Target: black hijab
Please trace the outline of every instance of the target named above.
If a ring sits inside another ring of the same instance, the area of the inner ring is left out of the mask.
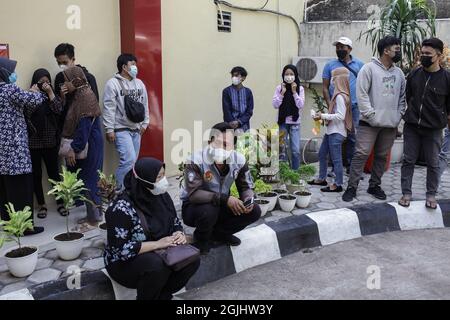
[[[51,111],[49,99],[46,99],[33,113],[30,118],[27,119],[28,130],[29,136],[37,136],[42,137],[46,128],[46,123],[53,126],[57,129],[57,118],[55,114]],[[49,79],[51,86],[51,77],[49,72],[45,69],[42,68],[35,71],[33,75],[31,83],[31,87],[37,84],[41,78],[46,77]],[[42,92],[42,88],[40,87],[40,88]]]
[[[282,74],[283,83],[285,83],[286,87],[286,92],[284,96],[283,101],[279,109],[278,122],[279,126],[280,125],[284,124],[288,116],[292,116],[292,119],[295,123],[299,118],[299,110],[296,105],[292,90],[291,84],[286,83],[284,79],[285,73],[288,69],[293,70],[295,77],[295,81],[294,81],[297,85],[297,92],[299,95],[300,89],[300,81],[297,70],[296,66],[292,65],[288,65],[284,67]]]
[[[174,229],[174,225],[177,214],[172,199],[168,193],[156,196],[151,193],[147,188],[153,189],[153,185],[147,183],[135,177],[135,172],[140,179],[155,183],[160,170],[166,166],[159,160],[152,158],[142,158],[136,162],[134,169],[129,172],[125,177],[124,184],[126,196],[132,201],[132,205],[138,207],[143,213],[146,219],[150,235],[152,241],[156,241],[162,238],[173,235]]]
[[[15,70],[17,63],[16,61],[1,57],[0,58],[0,82],[2,82],[8,84],[10,83],[9,77]]]

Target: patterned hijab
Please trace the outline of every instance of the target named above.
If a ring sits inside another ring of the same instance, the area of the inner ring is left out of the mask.
[[[348,132],[352,132],[353,128],[353,124],[351,106],[350,85],[349,80],[350,74],[348,69],[344,67],[340,67],[332,71],[332,81],[334,85],[334,92],[333,96],[331,100],[331,105],[330,114],[334,114],[336,111],[336,105],[337,107],[336,99],[340,94],[344,99],[346,107],[345,122],[345,126]]]
[[[95,95],[91,88],[83,71],[83,69],[78,66],[69,68],[63,72],[65,79],[65,85],[68,87],[69,93],[67,94],[73,96],[72,103],[68,106],[68,110],[63,129],[62,136],[66,138],[72,138],[79,123],[82,118],[91,117],[99,117],[101,114],[101,110],[99,104]]]

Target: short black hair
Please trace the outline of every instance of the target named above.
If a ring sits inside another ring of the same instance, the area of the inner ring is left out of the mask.
[[[232,76],[234,73],[238,73],[239,75],[243,77],[247,77],[248,75],[248,74],[245,68],[240,66],[237,66],[233,68],[230,73],[231,73]]]
[[[63,44],[59,44],[55,49],[54,55],[55,57],[56,58],[63,55],[66,55],[70,58],[68,59],[73,59],[75,56],[75,47],[72,45],[68,43],[61,43]]]
[[[117,60],[117,64],[118,72],[121,73],[123,65],[127,65],[129,62],[134,61],[137,63],[138,61],[136,57],[132,54],[125,53],[120,55]]]
[[[377,46],[380,57],[383,55],[385,49],[390,47],[394,45],[400,45],[401,43],[400,39],[394,36],[385,36],[384,38],[380,39]]]
[[[213,142],[218,132],[222,133],[226,133],[229,130],[234,130],[229,123],[225,122],[224,122],[214,125],[211,129],[210,137],[209,139],[209,143]]]
[[[441,53],[443,53],[444,49],[444,44],[440,39],[436,38],[428,38],[430,39],[425,39],[422,43],[422,47],[425,46],[432,47],[432,48],[437,50]]]

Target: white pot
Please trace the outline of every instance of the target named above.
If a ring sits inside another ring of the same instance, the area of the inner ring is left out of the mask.
[[[38,259],[38,251],[36,247],[30,247],[36,249],[34,253],[24,257],[13,258],[9,258],[5,256],[7,266],[11,274],[16,277],[21,278],[26,277],[33,273],[36,267]]]
[[[80,238],[75,240],[65,241],[61,241],[56,239],[59,235],[55,236],[54,241],[55,239],[56,245],[56,250],[60,259],[67,261],[69,261],[77,259],[80,255],[83,248],[84,234],[80,234],[83,236]]]
[[[294,198],[290,200],[284,199],[281,197],[286,196],[286,195],[283,195],[279,197],[279,203],[282,211],[286,212],[290,212],[294,210],[296,203],[297,199],[296,197],[291,195],[287,195],[288,196]]]
[[[306,208],[309,206],[312,196],[312,194],[308,195],[301,195],[301,193],[302,192],[298,191],[294,193],[297,198],[296,205],[300,208]]]
[[[264,217],[267,213],[269,211],[270,205],[271,205],[269,200],[256,199],[255,202],[260,207],[261,211],[261,217]]]
[[[106,225],[106,223],[101,223],[103,224],[100,224],[98,229],[99,229],[101,236],[106,246],[107,242],[107,229],[103,229],[99,227],[103,225],[107,226]]]
[[[268,210],[269,212],[274,210],[278,200],[278,196],[277,194],[273,192],[269,192],[269,193],[273,193],[273,196],[267,197],[262,196],[262,194],[258,194],[258,199],[265,200],[269,201],[270,202]]]
[[[394,140],[394,144],[391,150],[391,163],[401,163],[403,159],[404,143],[404,141],[399,139]]]

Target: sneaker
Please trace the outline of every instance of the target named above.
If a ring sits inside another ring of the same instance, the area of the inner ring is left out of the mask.
[[[346,191],[344,193],[342,197],[342,200],[346,202],[351,202],[356,196],[356,189],[352,187],[348,187]]]
[[[223,243],[229,246],[238,246],[241,244],[241,240],[235,236],[233,235],[228,235],[223,237],[217,238],[219,237],[214,237],[214,239],[215,241]]]
[[[376,187],[369,187],[367,191],[368,193],[372,195],[376,198],[380,200],[386,200],[387,197],[384,191],[378,186],[374,186]]]
[[[24,236],[29,236],[39,234],[43,232],[44,232],[44,227],[35,227],[32,229],[30,229],[24,232]]]

